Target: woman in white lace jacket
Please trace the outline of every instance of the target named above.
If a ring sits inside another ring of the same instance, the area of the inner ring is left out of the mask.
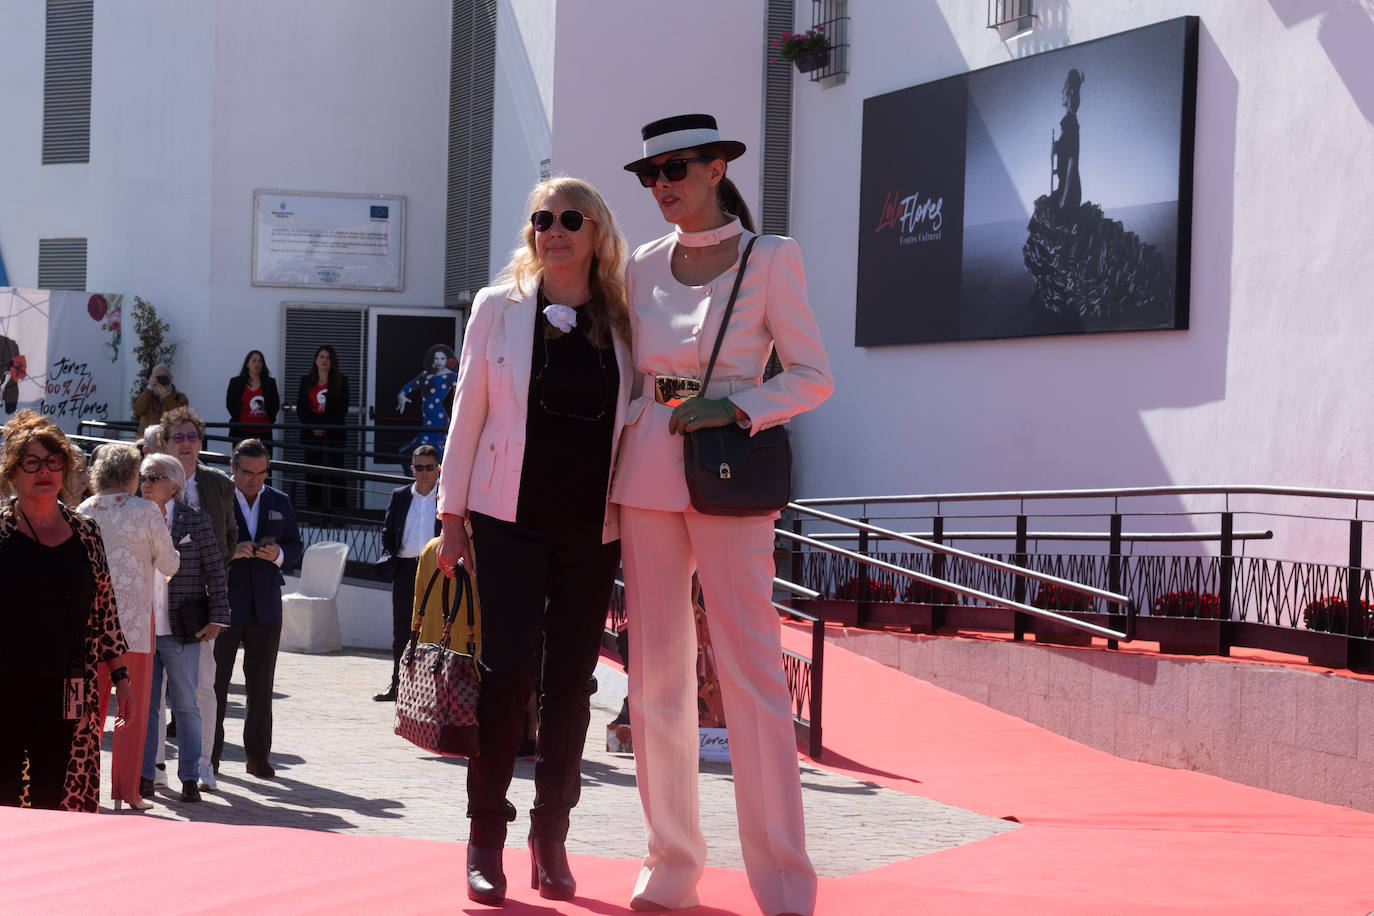
[[[80,504],[78,511],[98,522],[108,561],[120,623],[130,650],[124,655],[135,695],[132,716],[114,731],[111,793],[117,809],[122,801],[139,811],[153,806],[140,797],[139,784],[147,723],[153,645],[152,638],[154,591],[159,576],[170,576],[178,572],[180,560],[160,510],[153,503],[134,495],[138,491],[140,454],[131,445],[107,444],[99,448],[92,469],[92,484],[97,494]],[[99,671],[99,696],[104,703],[110,692],[110,682],[103,667]]]

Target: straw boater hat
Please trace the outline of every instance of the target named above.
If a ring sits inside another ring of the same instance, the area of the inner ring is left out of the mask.
[[[710,146],[718,150],[726,161],[736,159],[746,151],[745,144],[739,141],[721,139],[715,118],[705,114],[689,114],[660,119],[642,127],[643,157],[624,165],[626,171],[635,171],[648,163],[649,159],[662,154],[678,150]]]

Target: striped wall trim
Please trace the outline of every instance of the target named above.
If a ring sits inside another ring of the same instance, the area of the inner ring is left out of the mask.
[[[449,140],[444,295],[445,306],[458,307],[470,302],[473,295],[490,281],[492,167],[496,40],[497,0],[452,0],[449,108]]]
[[[793,65],[789,61],[778,59],[765,64],[763,110],[763,146],[761,160],[761,209],[759,221],[761,232],[768,234],[787,235],[789,230],[792,117]],[[766,21],[765,62],[772,58],[772,42],[784,32],[794,29],[795,9],[794,0],[768,0],[766,7]]]
[[[93,29],[93,0],[47,0],[44,75],[44,102],[42,136],[42,164],[89,163],[90,153],[91,94]]]

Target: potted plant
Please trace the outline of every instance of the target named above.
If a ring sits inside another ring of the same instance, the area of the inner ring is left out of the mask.
[[[780,59],[792,61],[800,72],[807,73],[827,66],[830,59],[831,47],[823,26],[817,26],[799,34],[786,31],[771,42],[776,51],[776,56],[770,59],[770,63]]]
[[[1304,625],[1310,630],[1340,633],[1350,633],[1357,636],[1368,636],[1374,627],[1374,613],[1368,601],[1360,600],[1361,620],[1355,623],[1352,630],[1348,628],[1347,615],[1348,605],[1344,597],[1332,596],[1311,602],[1304,608],[1303,615]]]
[[[1208,619],[1220,618],[1220,607],[1219,596],[1212,592],[1201,592],[1194,590],[1169,592],[1157,598],[1153,606],[1153,616],[1193,617]]]

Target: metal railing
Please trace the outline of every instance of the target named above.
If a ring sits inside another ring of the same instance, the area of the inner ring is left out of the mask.
[[[803,535],[799,532],[778,528],[777,533],[790,540],[829,553],[846,557],[858,563],[982,602],[988,606],[1004,608],[1055,622],[1079,631],[1115,640],[1128,641],[1134,638],[1136,607],[1134,601],[1128,596],[959,549],[937,542],[899,533],[816,509],[794,502],[787,507],[795,512],[832,523],[854,528],[858,532],[904,543],[947,557],[956,557],[967,562],[998,570],[1011,576],[1054,586],[1070,593],[1088,596],[1124,608],[1125,626],[1119,630],[1028,604],[1016,596],[1009,598],[958,583],[939,576],[923,573]]]
[[[1130,596],[1140,610],[1137,637],[1159,641],[1163,650],[1226,655],[1233,645],[1299,654],[1327,666],[1374,668],[1374,572],[1362,565],[1363,533],[1374,491],[1264,485],[1205,485],[842,497],[797,500],[796,508],[845,510],[863,523],[878,522],[890,529],[929,531],[929,542],[978,541],[993,548],[976,554]],[[931,586],[912,586],[898,599],[894,586],[907,578],[875,571],[878,588],[852,596],[852,582],[867,582],[865,563],[808,549],[794,549],[791,577],[830,598],[847,597],[862,609],[876,602],[913,602],[940,606],[939,616],[947,626],[974,619],[953,601],[941,602]],[[825,523],[825,530],[809,532],[815,542],[856,541],[858,554],[983,591],[997,591],[1011,581],[1002,571],[943,554],[876,552],[884,544],[893,552],[907,546],[902,539],[848,525],[839,532],[833,522],[793,512],[793,533]],[[1098,599],[1064,602],[1064,593],[1043,585],[1031,603],[1102,623]],[[1247,544],[1256,551],[1277,538],[1279,542],[1313,556],[1299,560],[1269,548],[1270,556],[1247,555]],[[1065,554],[1059,545],[1067,541],[1083,541],[1085,550]],[[1189,542],[1203,553],[1172,550],[1166,545]],[[1261,519],[1263,526],[1240,528],[1249,519]],[[1017,638],[1024,632],[1018,610],[1015,627]],[[1095,531],[1082,520],[1093,519],[1103,527]],[[999,520],[1008,527],[997,531],[988,520]],[[1183,530],[1137,530],[1156,526]],[[897,617],[895,609],[877,614]]]

